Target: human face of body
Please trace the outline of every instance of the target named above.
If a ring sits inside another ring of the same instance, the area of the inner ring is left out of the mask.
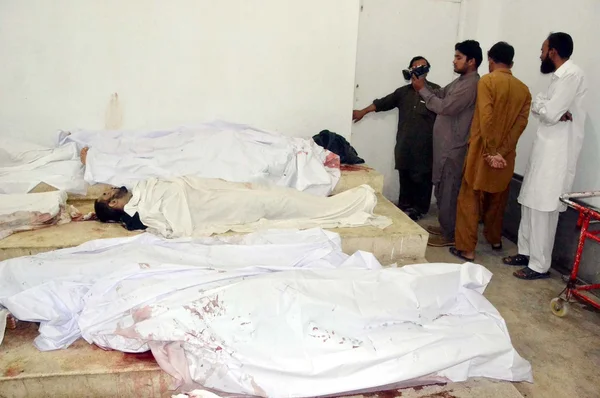
[[[98,200],[106,203],[112,208],[116,209],[123,210],[125,206],[129,201],[130,197],[130,193],[128,192],[127,188],[123,186],[124,187],[112,187],[103,192]]]

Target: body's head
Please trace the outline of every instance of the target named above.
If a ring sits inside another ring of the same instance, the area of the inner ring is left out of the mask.
[[[482,62],[483,58],[482,51],[478,41],[471,40],[467,40],[455,45],[455,54],[453,63],[454,67],[454,72],[463,75],[468,73],[477,71],[478,68]]]
[[[488,55],[489,71],[490,73],[497,69],[511,69],[513,65],[513,61],[515,52],[512,46],[505,42],[498,42],[488,51]]]
[[[543,74],[548,74],[554,72],[567,61],[569,60],[573,52],[574,46],[572,38],[569,34],[561,32],[551,33],[545,41],[542,46],[540,59],[542,60],[540,69]]]
[[[105,191],[94,203],[95,212],[98,219],[103,222],[120,222],[124,213],[124,208],[131,198],[131,194],[126,187],[114,187]]]

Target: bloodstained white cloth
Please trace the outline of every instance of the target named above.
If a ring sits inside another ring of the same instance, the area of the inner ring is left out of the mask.
[[[0,194],[0,240],[16,232],[44,228],[53,225],[65,223],[72,221],[66,207],[67,194],[63,191],[51,191],[53,192],[24,194]]]
[[[368,390],[383,386],[400,386],[428,380],[462,381],[474,376],[515,381],[532,381],[531,367],[513,348],[503,318],[482,294],[492,275],[484,267],[473,264],[423,264],[383,269],[371,254],[358,252],[350,258],[341,252],[338,235],[319,230],[263,232],[235,238],[238,242],[207,238],[201,243],[163,240],[150,235],[90,242],[77,248],[8,260],[0,264],[0,302],[19,319],[42,321],[37,346],[44,349],[64,347],[80,335],[102,347],[129,352],[152,351],[160,366],[179,381],[184,391],[201,387],[236,394],[285,397],[310,397]]]
[[[168,178],[190,175],[207,178],[218,178],[234,182],[270,183],[279,186],[289,187],[321,196],[330,195],[340,178],[339,157],[317,145],[312,139],[302,139],[264,131],[248,126],[222,122],[214,122],[164,131],[79,131],[59,133],[59,145],[74,142],[80,148],[89,147],[84,178],[89,184],[102,183],[131,188],[135,182],[149,178]]]
[[[278,228],[293,228],[304,229],[318,227],[325,228],[354,227],[370,225],[385,228],[391,224],[391,220],[384,216],[375,215],[374,210],[377,203],[377,197],[373,189],[367,185],[359,186],[330,197],[322,197],[313,195],[290,188],[232,182],[188,176],[163,180],[153,178],[136,183],[132,190],[133,197],[125,207],[125,212],[132,216],[137,212],[142,223],[150,228],[149,231],[168,238],[203,236],[231,231],[240,232],[249,232],[261,229]]]

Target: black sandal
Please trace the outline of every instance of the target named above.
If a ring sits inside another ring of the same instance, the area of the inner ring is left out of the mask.
[[[462,251],[459,250],[455,248],[457,247],[451,247],[450,249],[449,247],[449,252],[453,255],[463,260],[468,262],[472,262],[475,261],[475,257],[471,259],[464,256]]]
[[[503,258],[503,263],[507,265],[514,266],[527,266],[529,263],[529,258],[526,256],[519,254],[518,254],[514,256],[510,256]]]
[[[527,267],[526,267],[522,269],[513,273],[513,275],[517,278],[524,280],[530,280],[543,279],[550,278],[550,273],[548,272],[544,273],[540,273],[533,270]]]
[[[500,243],[496,245],[492,244],[491,245],[492,250],[497,251],[502,251],[503,247],[502,243]]]

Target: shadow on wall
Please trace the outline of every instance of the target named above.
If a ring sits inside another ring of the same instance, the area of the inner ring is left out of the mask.
[[[359,156],[363,158],[368,165],[384,175],[384,196],[394,203],[398,202],[399,186],[398,174],[395,168],[394,149],[396,141],[398,118],[398,110],[393,110],[388,112],[375,113],[371,113],[366,116],[359,122],[353,125],[352,130],[351,143],[357,151]],[[368,105],[369,101],[360,102]],[[381,96],[387,95],[384,92]]]

